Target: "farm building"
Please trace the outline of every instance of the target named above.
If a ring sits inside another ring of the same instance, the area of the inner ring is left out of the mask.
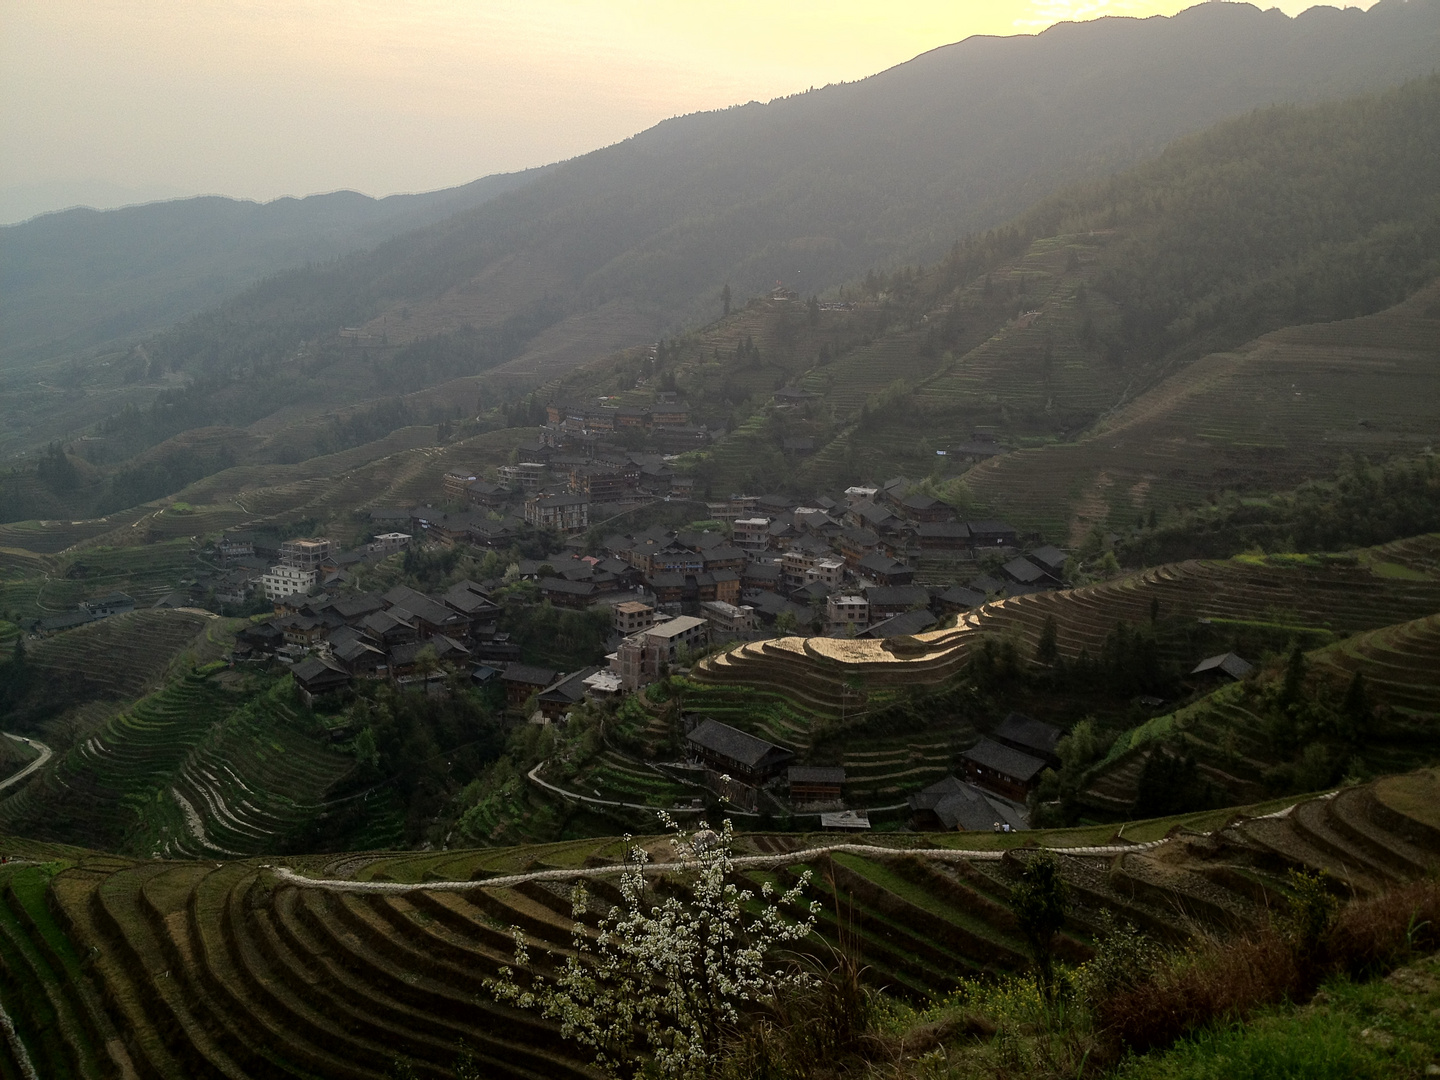
[[[786,771],[790,799],[795,803],[832,802],[841,799],[845,777],[844,767],[814,766],[792,766]]]
[[[1053,767],[1058,767],[1060,763],[1055,749],[1063,733],[1059,728],[1018,712],[1011,712],[990,735],[994,740],[1024,753],[1041,758]]]
[[[1006,797],[1023,802],[1046,766],[1045,760],[1020,751],[988,738],[982,738],[976,745],[962,754],[961,759],[968,780]]]
[[[1010,832],[1029,828],[1023,814],[1013,805],[953,776],[949,776],[909,797],[908,801],[912,816],[912,825],[918,829],[937,829],[967,831],[984,831],[1003,830],[1008,825]]]
[[[691,754],[716,771],[746,783],[757,784],[776,774],[795,755],[791,751],[714,720],[708,719],[703,721],[685,737]]]

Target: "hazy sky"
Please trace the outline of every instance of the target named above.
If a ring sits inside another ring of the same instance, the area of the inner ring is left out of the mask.
[[[901,3],[789,0],[523,0],[0,0],[0,222],[71,204],[110,205],[181,194],[217,193],[261,199],[349,188],[373,194],[427,190],[566,158],[616,141],[672,115],[779,96],[827,83],[864,77],[935,47],[978,34],[1032,33],[1063,19],[1174,13],[1188,0],[907,0]],[[1310,3],[1279,4],[1292,15]]]

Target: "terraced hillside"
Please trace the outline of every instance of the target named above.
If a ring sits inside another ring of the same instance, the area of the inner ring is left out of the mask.
[[[748,643],[702,661],[691,676],[709,691],[693,707],[717,708],[767,695],[813,723],[826,723],[901,688],[938,685],[962,671],[974,646],[988,633],[1012,636],[1027,656],[1033,654],[1049,618],[1056,620],[1059,652],[1073,658],[1085,650],[1095,657],[1118,622],[1145,624],[1155,610],[1165,616],[1262,623],[1351,634],[1410,621],[1440,611],[1440,580],[1417,568],[1404,576],[1385,571],[1389,547],[1347,556],[1192,561],[1159,567],[1098,585],[993,601],[965,615],[956,627],[883,642],[790,637]],[[1406,556],[1418,564],[1440,550],[1440,535],[1410,540]],[[794,735],[803,747],[803,729]]]
[[[1135,803],[1144,766],[1161,740],[1193,758],[1200,773],[1236,803],[1264,796],[1266,782],[1280,759],[1271,726],[1261,714],[1266,702],[1263,686],[1233,685],[1221,689],[1180,710],[1122,734],[1103,761],[1085,775],[1083,798],[1091,806],[1124,813]],[[1405,768],[1426,752],[1440,757],[1440,614],[1352,636],[1308,655],[1309,666],[1321,679],[1328,677],[1334,698],[1356,673],[1364,676],[1367,700],[1383,709],[1381,719],[1372,721],[1363,747],[1354,752],[1351,764],[1373,774]]]
[[[199,658],[212,642],[212,632],[233,626],[234,620],[222,620],[197,612],[167,609],[134,611],[100,620],[29,645],[29,662],[49,677],[82,687],[84,697],[124,701],[136,699],[158,684],[177,655],[188,649]]]
[[[483,983],[510,956],[509,926],[525,929],[540,969],[550,969],[569,950],[569,883],[581,875],[604,902],[617,896],[607,877],[624,851],[620,842],[597,840],[518,849],[305,858],[279,872],[255,862],[130,861],[7,838],[0,849],[40,862],[0,868],[0,1000],[46,1076],[144,1075],[163,1078],[273,1076],[377,1078],[396,1053],[413,1058],[420,1075],[449,1076],[463,1040],[488,1076],[588,1076],[550,1025],[492,1003]],[[1230,930],[1260,923],[1287,895],[1286,868],[1325,869],[1344,895],[1367,896],[1440,865],[1440,774],[1428,771],[1245,813],[1131,824],[1122,840],[1093,829],[1033,835],[1058,851],[1073,901],[1058,952],[1071,963],[1088,957],[1101,912],[1107,909],[1166,940],[1181,941],[1199,929]],[[906,836],[903,848],[868,844],[816,849],[817,837],[743,835],[739,874],[751,881],[791,880],[803,868],[815,869],[821,936],[834,943],[840,931],[831,913],[840,909],[877,985],[917,998],[944,991],[961,975],[1022,967],[1025,951],[1006,900],[1028,856],[1016,837],[987,834]]]
[[[1086,438],[1076,443],[1026,450],[981,464],[966,475],[965,486],[976,499],[1000,509],[1014,521],[1064,537],[1079,514],[1082,525],[1129,526],[1146,508],[1190,504],[1219,489],[1284,490],[1309,477],[1330,475],[1345,455],[1407,453],[1432,443],[1440,394],[1440,285],[1439,281],[1385,312],[1340,322],[1292,327],[1265,335],[1238,352],[1208,355],[1116,411]]]
[[[135,854],[207,857],[244,855],[282,849],[290,835],[323,815],[325,794],[353,768],[353,759],[329,748],[306,731],[283,681],[267,692],[244,695],[220,686],[202,671],[194,671],[114,716],[30,782],[0,800],[0,821],[6,829],[43,839],[86,843]]]

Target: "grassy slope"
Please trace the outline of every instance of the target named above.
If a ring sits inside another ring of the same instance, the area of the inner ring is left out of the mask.
[[[1223,1075],[1228,1080],[1272,1080],[1302,1076],[1310,1080],[1380,1080],[1391,1077],[1432,1075],[1437,1064],[1435,1047],[1440,1046],[1440,956],[1432,956],[1398,969],[1382,979],[1366,983],[1339,981],[1328,984],[1311,1003],[1302,1007],[1277,1007],[1248,1018],[1245,1024],[1208,1029],[1166,1052],[1122,1067],[1115,1072],[1116,1080],[1205,1080]]]

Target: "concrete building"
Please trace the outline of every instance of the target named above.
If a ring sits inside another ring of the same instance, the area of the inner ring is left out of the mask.
[[[266,600],[275,601],[296,595],[305,595],[314,587],[317,581],[318,573],[316,569],[302,569],[288,565],[275,565],[260,579]]]
[[[844,637],[853,636],[866,629],[869,623],[869,604],[863,596],[851,595],[831,596],[827,602],[827,635],[834,637]]]
[[[614,629],[624,637],[630,636],[650,627],[653,623],[655,609],[652,605],[638,601],[625,601],[614,606]]]
[[[707,643],[709,625],[706,620],[687,616],[679,616],[625,638],[614,655],[613,669],[625,690],[633,692],[659,676],[662,667],[676,662],[681,651],[702,647]]]
[[[562,532],[579,532],[588,527],[589,498],[582,495],[550,495],[528,500],[525,505],[525,522],[539,528],[550,527]]]
[[[746,551],[764,551],[769,544],[769,529],[771,522],[768,517],[752,517],[733,520],[732,524],[733,542],[734,546]]]
[[[845,563],[842,559],[828,558],[822,558],[815,561],[811,567],[806,571],[806,583],[813,582],[818,582],[828,589],[837,589],[843,584],[845,570]]]
[[[280,545],[279,560],[282,565],[303,570],[317,570],[326,559],[332,554],[331,541],[325,538],[299,538],[285,541]]]
[[[375,535],[372,541],[368,546],[370,551],[383,555],[387,555],[409,546],[412,538],[410,534],[399,532],[388,532]]]
[[[700,607],[703,616],[710,625],[713,638],[729,638],[745,636],[756,629],[757,621],[754,609],[747,605],[738,606],[724,601],[716,600],[701,603]]]

